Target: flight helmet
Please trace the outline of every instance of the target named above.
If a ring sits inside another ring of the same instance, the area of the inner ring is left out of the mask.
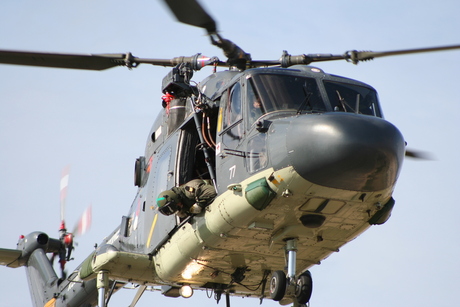
[[[177,203],[180,203],[180,199],[178,195],[174,192],[171,190],[167,190],[160,193],[157,198],[157,204],[159,211],[163,214],[168,216],[173,214],[177,212],[179,208]]]

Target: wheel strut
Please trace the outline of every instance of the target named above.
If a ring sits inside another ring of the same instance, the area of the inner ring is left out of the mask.
[[[287,267],[288,269],[287,275],[288,283],[289,285],[294,284],[295,284],[296,280],[296,262],[297,244],[297,240],[295,237],[294,239],[290,239],[286,241],[286,250],[288,253]]]
[[[108,272],[106,271],[99,271],[97,274],[97,279],[98,299],[98,307],[106,307],[105,296],[106,296],[106,292],[108,289],[109,285]]]
[[[286,248],[287,258],[286,256],[287,275],[282,271],[274,271],[270,283],[270,295],[273,300],[280,301],[286,296],[290,297],[294,299],[294,306],[304,306],[309,302],[312,291],[312,279],[309,271],[304,272],[300,276],[296,277],[297,238],[294,238],[286,240]]]

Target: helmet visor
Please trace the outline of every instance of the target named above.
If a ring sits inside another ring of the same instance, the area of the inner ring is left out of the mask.
[[[165,205],[159,208],[159,211],[164,215],[168,216],[173,214],[177,212],[178,211],[178,207],[175,201],[173,200],[171,201],[167,201]]]

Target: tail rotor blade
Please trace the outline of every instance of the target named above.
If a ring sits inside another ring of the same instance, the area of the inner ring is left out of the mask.
[[[70,166],[68,166],[63,169],[60,182],[60,216],[61,222],[65,222],[65,206],[66,202],[69,179]]]
[[[90,205],[89,207],[85,209],[85,210],[79,219],[72,232],[74,236],[79,236],[83,235],[90,229],[92,221],[92,206]]]

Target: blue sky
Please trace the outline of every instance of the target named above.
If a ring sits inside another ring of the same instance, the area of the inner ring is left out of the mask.
[[[0,69],[0,202],[2,210],[0,247],[15,248],[18,236],[38,229],[56,237],[59,224],[59,183],[61,170],[70,163],[71,168],[66,215],[70,226],[90,203],[93,207],[93,227],[87,235],[79,239],[74,262],[67,266],[72,269],[89,254],[97,243],[120,223],[122,215],[127,213],[136,191],[133,182],[134,159],[143,154],[148,132],[161,105],[161,80],[169,69],[143,65],[131,71],[123,67],[100,72],[37,68],[2,65]],[[460,284],[460,244],[458,239],[460,208],[456,203],[460,168],[459,150],[460,114],[459,87],[460,51],[383,58],[357,65],[341,62],[316,64],[327,72],[363,81],[377,88],[386,118],[401,130],[410,148],[431,152],[436,160],[425,162],[406,160],[395,191],[396,206],[388,223],[371,229],[311,270],[314,278],[313,306],[451,306],[458,300],[457,289]],[[313,53],[340,53],[353,49],[378,51],[459,44],[460,4],[457,0],[317,1],[305,0],[283,1],[207,1],[202,1],[217,22],[222,35],[238,44],[255,59],[278,59],[285,49],[292,54]],[[0,49],[84,53],[111,53],[130,52],[139,57],[164,58],[200,53],[225,59],[220,50],[210,45],[203,30],[178,23],[160,1],[57,1],[8,0],[0,2]],[[30,306],[25,270],[0,267],[2,305]],[[215,306],[214,301],[199,293],[187,301],[164,298],[158,293],[145,293],[137,306],[163,306],[180,303],[190,306]],[[127,306],[135,294],[134,290],[124,290],[112,297],[111,306]],[[259,300],[234,298],[231,304],[241,306],[256,306]],[[195,75],[194,80],[199,82],[209,70]],[[263,306],[279,306],[267,299]]]

